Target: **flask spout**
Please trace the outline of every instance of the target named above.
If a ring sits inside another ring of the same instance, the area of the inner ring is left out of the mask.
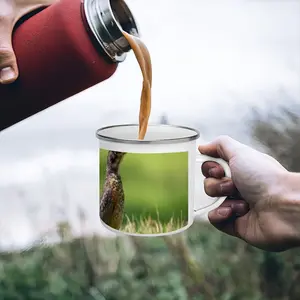
[[[131,49],[130,45],[123,35],[123,31],[138,37],[140,36],[139,30],[133,14],[124,0],[84,0],[84,13],[89,27],[100,46],[102,47],[105,52],[113,62],[121,62],[125,60],[127,54]]]

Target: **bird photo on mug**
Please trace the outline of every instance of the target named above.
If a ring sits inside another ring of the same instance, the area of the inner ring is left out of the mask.
[[[131,234],[154,234],[170,233],[185,227],[188,223],[188,152],[164,153],[127,153],[100,149],[100,209],[99,213],[101,221],[111,229]]]

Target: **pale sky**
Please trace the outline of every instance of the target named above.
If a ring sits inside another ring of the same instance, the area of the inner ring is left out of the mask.
[[[300,1],[193,0],[128,0],[127,2],[136,18],[144,41],[147,45],[151,54],[153,66],[153,100],[151,121],[156,122],[162,113],[167,113],[171,122],[180,125],[198,126],[206,140],[222,133],[229,134],[241,139],[248,139],[244,134],[243,120],[252,106],[264,106],[265,100],[273,101],[273,105],[284,100],[277,95],[283,90],[295,100],[300,102]],[[89,227],[94,230],[106,232],[98,222],[97,150],[98,145],[95,135],[96,129],[107,124],[137,122],[142,77],[132,52],[110,79],[0,133],[0,244],[25,244],[35,237],[37,227],[41,231],[51,229],[54,223],[51,207],[65,204],[65,192],[69,196],[70,218],[75,218],[73,212],[78,204],[85,207],[89,216]],[[33,211],[33,205],[39,212],[36,220],[26,214],[25,210]]]

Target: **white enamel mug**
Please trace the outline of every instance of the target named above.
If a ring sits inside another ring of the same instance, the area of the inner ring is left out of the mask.
[[[147,133],[144,140],[137,140],[139,126],[135,124],[126,124],[104,127],[97,130],[96,135],[100,142],[99,159],[99,165],[100,207],[99,212],[101,223],[108,229],[116,233],[121,233],[136,236],[160,236],[178,233],[188,228],[192,225],[196,215],[204,214],[220,206],[226,197],[212,198],[204,193],[204,177],[201,171],[201,167],[204,162],[211,161],[219,163],[224,169],[226,177],[232,177],[228,163],[222,159],[201,155],[197,149],[197,140],[200,135],[198,131],[188,127],[158,124],[148,126]]]

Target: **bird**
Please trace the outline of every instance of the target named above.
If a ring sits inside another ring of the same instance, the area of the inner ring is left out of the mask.
[[[126,153],[122,152],[112,151],[108,151],[107,158],[106,175],[103,187],[103,191],[100,200],[100,210],[99,214],[102,221],[109,226],[115,229],[119,230],[122,224],[123,219],[124,207],[125,195],[124,191],[121,177],[119,171],[120,165]]]

